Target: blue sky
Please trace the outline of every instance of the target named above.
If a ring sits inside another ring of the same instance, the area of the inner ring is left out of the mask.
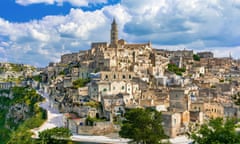
[[[130,43],[138,43],[152,41],[154,48],[173,49],[192,49],[196,51],[213,51],[217,57],[228,56],[230,52],[235,58],[239,58],[240,54],[240,0],[213,0],[209,1],[197,0],[189,0],[185,1],[181,0],[2,0],[0,3],[0,61],[6,61],[31,64],[37,66],[45,66],[50,62],[59,62],[61,54],[89,49],[91,42],[102,41],[109,41],[109,32],[111,22],[114,16],[117,21],[119,29],[119,37],[124,39]]]
[[[37,19],[39,20],[45,16],[52,15],[67,15],[69,12],[71,8],[80,8],[85,11],[94,11],[108,5],[112,5],[116,4],[120,2],[120,0],[111,0],[101,3],[103,2],[97,3],[88,3],[88,5],[84,5],[80,6],[67,2],[62,2],[64,3],[60,5],[56,2],[52,4],[47,3],[47,0],[46,1],[46,3],[41,2],[41,0],[40,1],[39,3],[33,3],[29,2],[29,4],[25,4],[23,0],[19,2],[16,0],[2,0],[0,3],[1,3],[0,8],[0,17],[1,17],[12,22],[27,22],[30,20]]]

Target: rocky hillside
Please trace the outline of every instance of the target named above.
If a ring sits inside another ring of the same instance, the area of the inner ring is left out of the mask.
[[[39,109],[38,102],[44,101],[43,100],[43,98],[38,94],[37,94],[35,90],[29,87],[14,87],[10,89],[0,89],[0,144],[11,143],[31,143],[31,134],[30,129],[37,127],[43,123],[47,116],[45,111],[40,108]]]
[[[17,83],[21,82],[24,78],[26,78],[32,76],[32,74],[33,74],[37,72],[35,67],[29,65],[21,64],[5,63],[0,63],[0,81],[3,82],[11,82],[9,81]]]

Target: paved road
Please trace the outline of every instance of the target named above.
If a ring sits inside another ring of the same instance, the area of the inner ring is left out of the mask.
[[[59,113],[59,111],[58,110],[51,107],[50,105],[49,98],[48,94],[39,92],[37,92],[46,99],[45,101],[39,104],[42,108],[47,110],[48,116],[48,118],[45,123],[38,128],[33,129],[32,132],[34,132],[35,135],[32,137],[37,138],[38,138],[38,133],[47,129],[50,129],[56,127],[62,127],[64,126],[63,119],[63,114]],[[102,136],[94,136],[78,135],[74,135],[70,138],[74,141],[81,142],[86,142],[101,143],[105,143],[124,144],[128,144],[126,143],[130,140],[121,138],[117,139],[113,139],[108,137]]]
[[[45,101],[40,103],[39,106],[46,110],[47,110],[48,119],[45,121],[43,125],[42,125],[38,128],[33,129],[32,131],[33,131],[35,135],[35,136],[33,137],[38,138],[38,133],[47,129],[50,129],[56,127],[62,127],[64,126],[63,121],[63,116],[62,114],[58,112],[58,110],[51,108],[50,105],[49,98],[47,94],[44,94],[39,92],[39,94],[40,94],[46,99]]]

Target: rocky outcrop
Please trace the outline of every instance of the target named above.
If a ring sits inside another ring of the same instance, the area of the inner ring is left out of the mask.
[[[28,117],[28,112],[30,111],[28,106],[25,104],[18,104],[20,103],[16,104],[10,107],[6,116],[7,121],[8,120],[12,120],[11,121],[16,124],[25,119]]]

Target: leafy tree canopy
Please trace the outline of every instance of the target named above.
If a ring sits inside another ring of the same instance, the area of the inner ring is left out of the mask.
[[[36,76],[32,76],[32,79],[39,82],[43,82],[42,81],[41,75],[34,75]]]
[[[71,133],[69,129],[61,127],[57,127],[55,128],[46,130],[42,132],[40,132],[39,137],[40,139],[43,144],[66,144],[72,134]]]
[[[121,137],[132,139],[133,142],[145,144],[159,144],[163,138],[166,138],[162,125],[162,122],[161,113],[154,110],[146,109],[142,109],[138,108],[136,109],[132,109],[126,112],[125,117],[126,118],[123,122],[121,129],[119,133]]]
[[[74,81],[73,80],[73,85],[75,88],[84,87],[86,84],[90,82],[90,78],[87,78],[85,79],[80,78],[78,79]]]
[[[195,54],[194,53],[193,58],[195,61],[200,61],[200,59],[199,55]]]
[[[211,119],[208,124],[203,124],[198,131],[195,132],[190,135],[190,139],[191,138],[198,144],[235,144],[240,143],[240,136],[235,130],[235,124],[233,119],[227,119],[225,122],[224,120],[220,118],[215,118],[217,119]]]
[[[182,72],[183,74],[186,70],[186,68],[180,68],[175,64],[168,64],[168,71],[174,72],[174,73],[178,75],[182,75]]]

